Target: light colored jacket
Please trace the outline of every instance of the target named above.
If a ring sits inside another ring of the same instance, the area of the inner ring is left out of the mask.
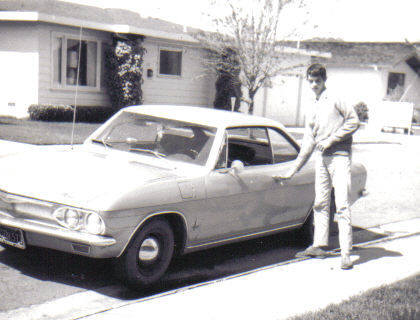
[[[306,119],[305,131],[300,152],[294,164],[297,171],[304,165],[311,155],[318,143],[326,139],[331,146],[324,151],[323,155],[329,156],[334,155],[348,155],[351,153],[352,141],[352,135],[358,128],[360,123],[357,114],[352,106],[332,96],[325,90],[321,95],[320,100],[313,99],[313,105],[308,108],[308,112]]]

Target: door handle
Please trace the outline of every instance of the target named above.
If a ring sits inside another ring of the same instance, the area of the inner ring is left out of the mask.
[[[284,183],[289,179],[286,179],[280,176],[273,175],[272,177],[273,179],[276,183],[280,183],[282,185],[286,184]]]

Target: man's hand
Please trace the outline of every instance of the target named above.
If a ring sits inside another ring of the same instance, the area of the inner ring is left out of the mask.
[[[320,141],[317,145],[317,149],[321,151],[322,152],[323,152],[327,149],[332,145],[332,142],[328,139],[327,139]]]
[[[286,173],[281,175],[273,176],[273,179],[276,181],[280,181],[289,180],[296,174],[296,170],[294,169],[289,169]]]

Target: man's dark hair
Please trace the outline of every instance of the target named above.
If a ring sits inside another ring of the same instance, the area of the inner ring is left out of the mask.
[[[321,77],[325,82],[327,78],[326,73],[326,67],[319,63],[314,63],[308,67],[306,75],[308,79],[309,76],[316,77]]]

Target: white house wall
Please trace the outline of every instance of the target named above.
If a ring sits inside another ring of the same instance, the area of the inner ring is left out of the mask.
[[[52,40],[55,35],[62,34],[74,37],[78,40],[80,33],[80,29],[78,28],[47,24],[41,24],[39,27],[39,48],[40,56],[39,63],[40,67],[39,74],[39,104],[53,104],[74,105],[75,101],[75,88],[55,88],[53,85]],[[103,85],[100,90],[80,87],[79,85],[76,102],[78,106],[110,106],[109,100]],[[105,32],[87,29],[82,29],[82,39],[97,40],[101,42],[111,42],[111,35]]]
[[[285,125],[290,126],[296,126],[303,125],[304,120],[304,116],[302,108],[302,102],[300,96],[302,89],[303,81],[301,77],[293,76],[279,76],[271,80],[273,84],[269,87],[264,87],[259,90],[255,97],[254,115],[262,116],[279,121]]]
[[[142,84],[144,104],[162,104],[189,105],[207,107],[212,106],[215,94],[215,78],[207,74],[203,67],[204,51],[196,46],[183,44],[174,42],[161,41],[157,39],[146,38],[144,42],[144,46],[147,50],[144,57],[144,83]],[[169,76],[159,75],[159,49],[182,50],[182,67],[181,76]],[[153,71],[153,77],[147,77],[147,70]]]
[[[273,119],[282,123],[287,126],[304,126],[305,105],[302,98],[304,94],[305,85],[304,74],[306,67],[310,62],[310,56],[299,55],[295,55],[284,60],[285,65],[289,65],[296,66],[295,75],[281,76],[277,76],[271,79],[271,85],[269,86],[260,88],[255,97],[254,102],[254,114]],[[247,105],[241,105],[241,111],[246,111]]]
[[[420,110],[420,77],[404,62],[406,61],[401,61],[388,71],[391,72],[399,72],[405,74],[405,88],[404,86],[405,93],[402,98],[402,101],[410,102],[414,103],[415,109]],[[387,85],[387,77],[383,84]],[[386,86],[385,89],[386,91]]]
[[[327,66],[327,80],[326,84],[328,89],[340,95],[350,103],[355,104],[362,102],[366,103],[368,106],[373,105],[382,100],[384,96],[382,80],[382,71],[374,68],[348,67],[341,67]]]
[[[146,38],[143,45],[147,50],[144,57],[144,71],[142,88],[144,104],[164,104],[210,106],[214,97],[214,79],[204,75],[201,62],[204,55],[202,50],[193,46],[188,46],[176,43]],[[60,89],[52,87],[52,58],[51,43],[53,35],[62,33],[78,38],[80,30],[77,28],[44,24],[40,28],[40,51],[39,104],[74,104],[75,89]],[[182,72],[181,77],[158,76],[159,48],[183,49]],[[110,104],[104,86],[99,90],[90,90],[79,86],[77,98],[77,104],[81,106],[98,106]],[[111,37],[110,33],[86,29],[82,29],[82,38],[93,39],[110,43]],[[153,77],[147,78],[147,69],[153,69]]]
[[[29,105],[37,101],[38,97],[38,43],[37,30],[34,24],[19,25],[15,23],[2,21],[0,24],[0,68],[1,72],[0,83],[0,87],[2,92],[0,96],[0,114],[13,115],[18,117],[22,117],[26,116],[26,110]]]
[[[327,71],[328,75],[327,86],[330,89],[341,94],[348,102],[354,105],[359,102],[365,102],[369,110],[369,123],[371,127],[379,127],[383,117],[381,106],[381,102],[387,98],[387,94],[388,76],[389,72],[405,73],[405,85],[404,89],[408,90],[401,101],[412,102],[415,108],[420,109],[420,81],[418,77],[408,65],[403,61],[400,62],[391,67],[385,68],[363,67],[348,67],[328,66]]]

